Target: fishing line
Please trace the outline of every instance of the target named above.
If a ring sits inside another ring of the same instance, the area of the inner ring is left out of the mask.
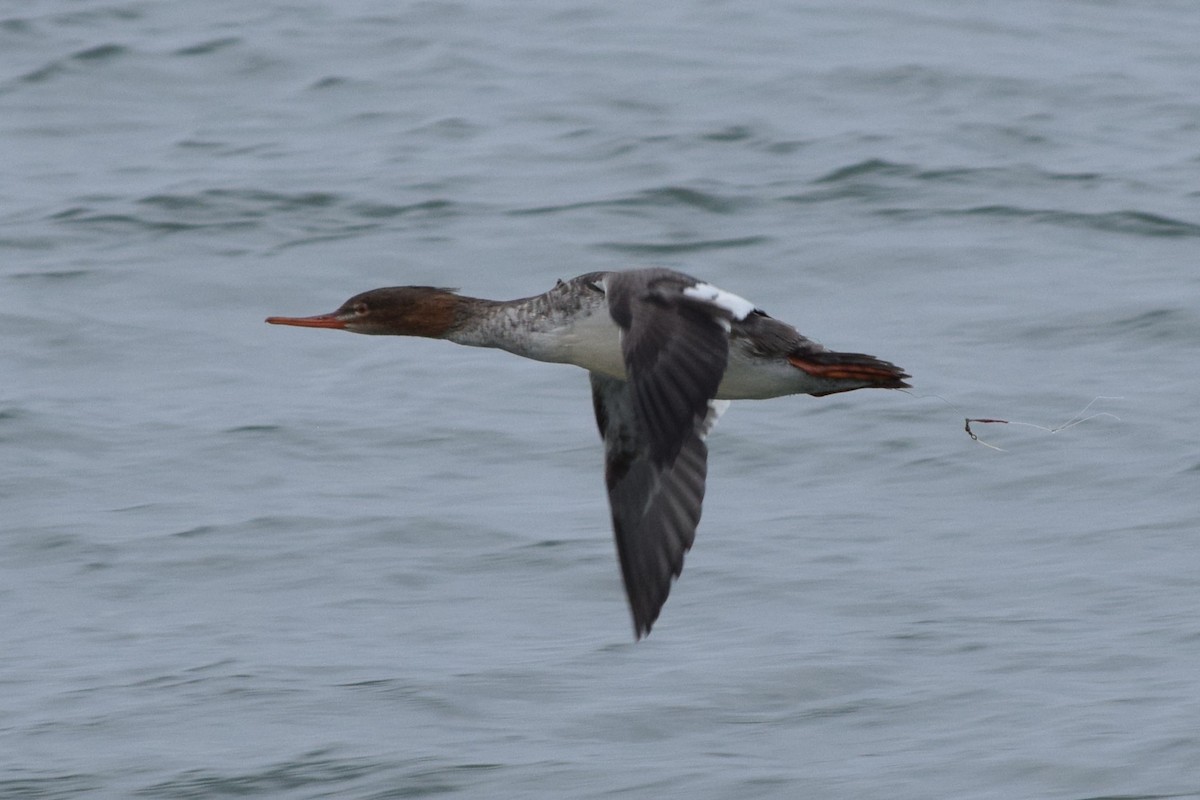
[[[1089,413],[1094,404],[1102,400],[1123,400],[1123,397],[1109,396],[1096,396],[1078,412],[1065,422],[1057,426],[1049,427],[1024,421],[996,418],[964,417],[964,429],[971,440],[985,447],[1002,452],[1008,452],[1002,448],[981,439],[971,428],[972,423],[981,424],[1002,424],[1029,427],[1051,434],[1055,434],[1094,419],[1105,417],[1120,421],[1119,417],[1109,412],[1100,411]],[[936,394],[918,395],[906,390],[906,393],[919,398],[932,397],[940,400],[961,413],[962,409],[944,397]]]

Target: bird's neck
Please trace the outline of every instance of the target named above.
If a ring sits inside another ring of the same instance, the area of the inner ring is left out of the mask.
[[[602,294],[594,293],[581,298],[564,291],[552,292],[546,294],[509,301],[493,301],[461,296],[456,325],[441,337],[462,345],[495,348],[538,361],[586,365],[579,360],[578,348],[581,340],[588,338],[588,332],[581,330],[580,323],[593,318],[601,320],[600,329],[612,328],[613,350],[619,350],[614,326],[608,318]]]
[[[441,337],[461,345],[504,349],[520,353],[522,349],[522,344],[536,326],[536,311],[531,306],[530,300],[497,301],[457,295],[452,295],[456,302],[454,313],[454,322]]]

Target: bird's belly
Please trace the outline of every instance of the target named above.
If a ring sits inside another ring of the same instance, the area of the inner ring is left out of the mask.
[[[736,346],[731,348],[727,367],[717,393],[717,399],[765,399],[820,389],[815,381],[806,387],[807,375],[783,359],[769,359],[743,354]]]

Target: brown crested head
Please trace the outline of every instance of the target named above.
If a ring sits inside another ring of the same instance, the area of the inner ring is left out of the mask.
[[[341,329],[362,334],[419,336],[433,338],[442,338],[456,325],[458,308],[463,300],[451,289],[421,286],[406,286],[375,289],[353,296],[332,313],[308,317],[267,317],[266,322],[273,324]]]

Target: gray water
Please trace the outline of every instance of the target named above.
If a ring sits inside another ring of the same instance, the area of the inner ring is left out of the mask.
[[[0,797],[282,797],[1093,798],[1200,797],[1200,376],[1200,9],[1179,2],[847,3],[93,2],[48,0],[0,6]],[[735,403],[711,439],[709,498],[695,548],[651,637],[635,645],[615,563],[586,377],[581,371],[433,342],[266,327],[265,315],[325,313],[359,290],[404,283],[456,286],[475,296],[521,297],[586,271],[654,264],[680,268],[745,296],[833,348],[874,353],[911,371],[915,390]],[[1055,429],[1094,400],[1099,417],[1058,431],[977,422],[966,436],[964,417],[1002,418]]]

